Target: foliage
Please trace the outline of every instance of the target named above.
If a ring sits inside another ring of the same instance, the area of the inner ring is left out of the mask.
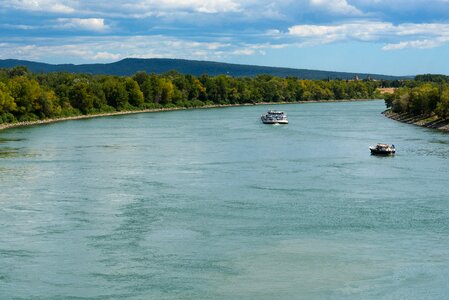
[[[97,75],[61,73],[33,74],[23,67],[17,67],[12,69],[0,69],[0,121],[4,123],[106,112],[169,107],[200,107],[206,105],[237,104],[263,102],[289,102],[315,100],[366,99],[377,97],[376,89],[382,84],[377,81],[359,81],[337,80],[315,81],[299,79],[295,77],[284,78],[267,75],[237,78],[225,75],[212,76],[204,75],[197,77],[172,71],[159,75],[139,72],[130,77],[123,77],[107,75]],[[422,95],[417,92],[415,107],[420,110],[427,94]],[[439,104],[433,101],[432,108],[436,108]],[[440,105],[440,111],[445,109]]]
[[[449,81],[449,76],[438,74],[421,74],[423,75],[419,75],[415,76],[415,81],[422,82],[426,82],[445,83],[445,82],[448,83]]]
[[[392,94],[384,96],[387,108],[391,108],[393,112],[400,113],[409,113],[413,115],[436,115],[441,118],[445,118],[449,117],[449,84],[441,83],[434,83],[427,81],[423,81],[410,86],[398,89]]]

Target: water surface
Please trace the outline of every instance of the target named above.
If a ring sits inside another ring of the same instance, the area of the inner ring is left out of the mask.
[[[0,298],[33,299],[87,298],[92,299],[126,298],[141,299],[445,299],[449,293],[449,134],[396,122],[382,116],[383,101],[344,103],[318,103],[275,106],[255,106],[152,113],[63,122],[0,132]],[[259,119],[260,114],[274,107],[288,112],[290,124],[283,126],[263,125]],[[395,143],[398,153],[393,157],[378,157],[369,155],[368,145],[379,142]]]

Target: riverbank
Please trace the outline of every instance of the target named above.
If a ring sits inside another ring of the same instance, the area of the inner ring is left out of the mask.
[[[0,124],[0,130],[18,127],[29,126],[53,123],[72,120],[88,119],[93,118],[112,116],[121,115],[133,114],[153,112],[158,112],[172,110],[183,109],[181,108],[161,108],[159,109],[148,109],[132,111],[125,111],[105,113],[85,115],[74,116],[57,118],[52,118],[40,120],[33,121],[19,122],[3,124]]]
[[[417,116],[407,113],[401,114],[395,113],[390,110],[387,110],[382,113],[389,118],[401,122],[418,126],[449,132],[449,119],[441,119],[436,116],[422,116],[424,115]]]
[[[272,105],[295,104],[317,103],[336,102],[347,102],[364,101],[377,100],[375,99],[350,99],[348,100],[312,100],[308,101],[286,102],[262,102],[252,103],[236,104],[214,105],[207,105],[199,107],[190,108],[182,107],[175,107],[165,108],[149,109],[126,111],[113,112],[96,114],[74,116],[57,118],[52,118],[40,120],[32,121],[10,123],[4,124],[0,124],[0,131],[6,129],[26,126],[30,126],[60,122],[65,121],[86,119],[102,117],[122,115],[158,112],[171,111],[193,109],[207,109],[212,108],[235,107],[242,106],[265,105]]]

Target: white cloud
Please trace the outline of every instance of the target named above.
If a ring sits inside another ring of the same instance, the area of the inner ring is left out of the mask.
[[[116,54],[107,52],[99,52],[95,54],[92,57],[93,60],[117,60],[121,58],[121,56],[120,54]]]
[[[1,26],[0,24],[0,28],[11,29],[27,30],[31,30],[39,28],[35,26],[34,26],[18,24],[2,24]]]
[[[255,50],[250,48],[241,48],[243,49],[234,50],[233,53],[235,55],[251,55],[255,54]]]
[[[59,18],[44,25],[33,26],[20,24],[0,24],[0,28],[11,29],[28,30],[32,30],[65,29],[86,31],[103,32],[110,28],[105,24],[104,19],[100,18],[89,18],[85,19],[77,18]]]
[[[429,40],[420,40],[408,41],[404,41],[397,43],[393,43],[385,45],[382,49],[387,51],[392,50],[400,50],[409,48],[426,49],[438,47],[444,44],[449,42],[449,38],[437,38],[439,39]]]
[[[15,58],[41,61],[66,62],[114,61],[125,57],[144,58],[158,57],[161,58],[178,58],[204,60],[222,60],[236,56],[245,56],[252,55],[256,53],[263,53],[265,49],[274,48],[281,48],[285,45],[259,44],[244,44],[224,42],[203,42],[193,41],[185,39],[173,38],[157,35],[151,36],[142,36],[126,37],[120,36],[108,37],[104,36],[98,37],[70,38],[46,38],[24,39],[14,42],[0,44],[0,58]]]
[[[142,13],[143,12],[147,13],[150,12],[168,12],[176,10],[181,10],[193,11],[203,13],[213,13],[232,12],[239,11],[240,7],[240,4],[232,0],[145,0],[135,3],[130,3],[124,4],[124,8],[125,7],[132,10],[138,10]]]
[[[38,11],[67,14],[75,12],[75,9],[70,4],[70,3],[74,1],[43,0],[1,0],[5,2],[0,5],[1,6],[23,10]],[[65,3],[70,2],[68,4]]]
[[[378,39],[380,35],[386,32],[390,32],[393,27],[392,23],[380,22],[356,22],[352,23],[326,26],[327,25],[297,25],[289,28],[288,33],[292,36],[314,41],[318,43],[327,43],[350,39],[355,39],[365,41],[369,41]]]
[[[398,35],[445,35],[449,36],[449,24],[435,23],[414,24],[412,23],[404,23],[406,24],[401,24],[397,26],[398,31]]]
[[[265,35],[276,38],[280,36],[281,34],[282,36],[282,32],[280,30],[276,29],[270,29],[265,32]]]
[[[63,28],[80,30],[97,31],[99,32],[104,31],[108,28],[105,24],[104,19],[98,18],[89,18],[85,19],[77,18],[59,18],[58,20],[57,18],[58,25],[54,26],[57,28]]]
[[[332,25],[299,25],[293,26],[288,29],[288,35],[300,39],[303,44],[324,44],[339,41],[351,40],[364,41],[385,42],[389,43],[382,50],[395,50],[407,48],[431,48],[441,46],[449,41],[449,23],[419,24],[411,24],[411,23],[395,25],[389,22],[382,22],[360,21],[351,23]]]
[[[334,14],[351,15],[361,15],[363,14],[360,10],[355,7],[351,5],[345,0],[309,0],[311,6],[319,8],[327,11]]]

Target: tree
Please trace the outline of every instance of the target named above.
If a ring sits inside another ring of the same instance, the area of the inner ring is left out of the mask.
[[[80,110],[84,114],[86,114],[93,108],[94,98],[90,89],[88,81],[76,81],[70,90],[69,95],[70,102],[71,106]]]
[[[102,84],[102,89],[104,93],[107,104],[113,107],[118,111],[122,110],[127,107],[128,103],[128,94],[126,90],[124,82],[120,81],[117,77],[108,77]]]
[[[145,72],[138,72],[132,77],[138,84],[140,89],[143,94],[144,98],[144,102],[149,103],[155,102],[154,101],[154,92],[152,76],[149,75]]]
[[[410,93],[406,91],[401,93],[399,92],[392,102],[392,108],[393,112],[400,113],[408,112],[409,111],[410,101]]]
[[[439,99],[439,92],[437,87],[430,83],[427,83],[412,89],[410,93],[410,107],[411,111],[415,114],[429,114],[435,110],[437,103]]]
[[[18,66],[8,70],[8,76],[11,78],[21,76],[26,76],[30,73],[29,72],[27,68],[28,67],[22,66]]]
[[[17,112],[21,115],[25,115],[29,113],[33,113],[34,109],[40,104],[36,103],[41,94],[41,88],[38,82],[32,79],[31,80],[23,76],[19,76],[9,80],[8,87],[11,92],[11,96],[14,98],[17,105]]]
[[[138,83],[133,79],[131,78],[127,78],[125,82],[125,87],[128,94],[128,101],[131,105],[136,107],[140,107],[143,105],[144,101],[144,96],[142,92],[139,87]]]
[[[39,108],[40,109],[36,110],[36,114],[42,118],[47,118],[57,116],[59,116],[61,112],[61,108],[58,103],[58,100],[56,94],[52,91],[46,91],[41,93],[41,95],[37,101],[39,104]]]
[[[160,90],[160,100],[161,104],[166,104],[171,103],[173,98],[174,92],[174,88],[173,84],[170,79],[164,78],[160,78],[158,86]]]
[[[449,116],[449,87],[445,86],[443,89],[440,96],[440,100],[438,104],[437,103],[436,113],[438,116],[444,119],[448,118]]]
[[[7,87],[4,83],[0,82],[0,114],[12,112],[16,110],[17,106],[15,102],[13,97],[10,94],[10,92]]]
[[[294,77],[282,78],[269,75],[261,75],[254,77],[236,78],[225,75],[212,76],[204,75],[197,77],[190,75],[184,75],[174,71],[170,71],[163,75],[149,74],[140,71],[131,77],[62,73],[34,74],[21,67],[16,68],[0,70],[0,122],[11,122],[17,120],[33,120],[58,116],[69,116],[99,112],[106,112],[143,107],[156,107],[161,105],[187,107],[201,106],[205,104],[250,103],[265,101],[269,102],[358,98],[372,98],[379,83],[367,81],[360,82],[340,81],[299,80]],[[443,117],[448,115],[448,101],[447,86],[443,89],[443,83],[424,83],[420,81],[402,81],[397,83],[404,87],[402,92],[386,98],[386,104],[395,110],[403,112],[412,110],[416,113],[436,113]],[[393,84],[390,82],[382,82],[382,84]]]

